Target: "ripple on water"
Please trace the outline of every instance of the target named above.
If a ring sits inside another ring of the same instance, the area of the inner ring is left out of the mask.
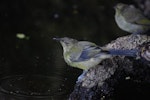
[[[21,75],[17,75],[15,76],[9,76],[5,77],[0,80],[0,92],[3,93],[11,95],[27,97],[44,98],[57,96],[58,98],[58,96],[62,97],[67,94],[67,85],[65,84],[64,83],[65,80],[57,78],[57,77],[46,76],[36,75],[27,75],[29,76]]]

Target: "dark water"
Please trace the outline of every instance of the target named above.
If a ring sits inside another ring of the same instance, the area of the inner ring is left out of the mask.
[[[69,88],[65,80],[60,79],[56,77],[50,76],[33,75],[27,76],[21,75],[17,75],[15,76],[9,76],[5,77],[2,79],[1,80],[0,88],[1,94],[6,95],[12,95],[9,97],[13,98],[17,98],[17,99],[22,98],[23,100],[29,98],[27,99],[31,98],[37,100],[43,100],[53,99],[51,100],[58,99],[66,99],[67,97],[67,90],[68,92]],[[7,97],[1,96],[1,98],[5,98]],[[61,96],[64,95],[64,97]],[[66,98],[65,96],[66,94]],[[20,97],[18,98],[16,97]]]
[[[121,1],[113,0],[65,0],[43,0],[45,1],[37,0],[1,0],[0,3],[0,92],[0,100],[62,100],[67,98],[73,89],[77,78],[82,72],[81,70],[73,68],[67,66],[63,59],[62,54],[62,49],[59,43],[51,39],[54,37],[62,37],[66,36],[78,39],[79,40],[86,40],[94,42],[99,45],[103,45],[120,36],[127,34],[119,29],[116,24],[114,20],[114,11],[113,7],[116,3]],[[131,2],[126,1],[125,0],[126,4]]]

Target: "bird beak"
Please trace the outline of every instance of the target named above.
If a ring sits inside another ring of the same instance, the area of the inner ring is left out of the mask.
[[[53,40],[60,41],[61,41],[61,38],[53,38]]]

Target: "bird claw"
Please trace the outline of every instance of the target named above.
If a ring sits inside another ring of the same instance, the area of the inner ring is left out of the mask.
[[[85,75],[87,71],[83,71],[83,73],[79,76],[77,81],[75,82],[77,83],[82,82],[82,80]]]

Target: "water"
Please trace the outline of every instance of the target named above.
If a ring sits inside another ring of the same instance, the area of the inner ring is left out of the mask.
[[[27,99],[45,100],[57,100],[59,98],[63,99],[67,99],[67,90],[70,88],[68,88],[66,83],[64,82],[65,80],[58,79],[57,77],[48,76],[34,75],[26,76],[28,75],[18,75],[14,76],[9,76],[5,77],[0,80],[0,96],[1,98],[5,98],[4,100],[14,100],[11,98],[18,98],[18,99],[19,100],[19,98]],[[66,98],[65,96],[66,94]],[[9,99],[8,98],[9,96]]]

